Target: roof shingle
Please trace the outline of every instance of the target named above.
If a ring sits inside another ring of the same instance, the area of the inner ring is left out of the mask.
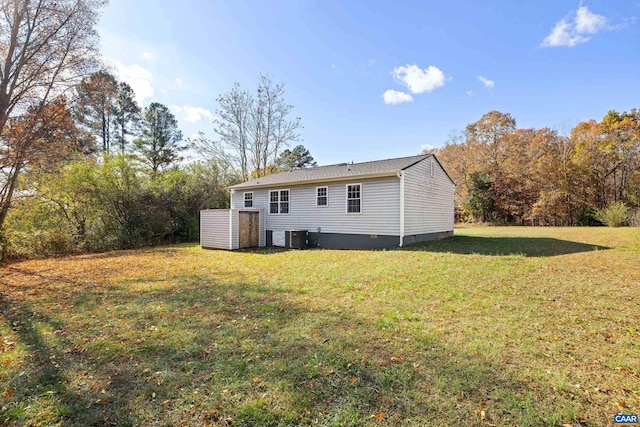
[[[328,181],[336,179],[354,178],[387,174],[391,175],[403,170],[431,156],[427,154],[413,156],[358,163],[344,163],[331,165],[300,169],[269,175],[238,184],[228,187],[231,189],[237,189],[281,185],[293,183],[302,183],[312,181]]]

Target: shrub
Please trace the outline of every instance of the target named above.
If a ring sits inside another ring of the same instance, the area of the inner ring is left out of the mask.
[[[590,208],[585,208],[580,214],[577,220],[577,226],[600,226],[604,225],[602,221],[599,220],[597,214],[597,210]]]
[[[596,212],[596,218],[603,223],[610,227],[618,227],[624,225],[629,221],[630,217],[630,209],[622,202],[616,202],[609,205],[602,209],[598,209]]]

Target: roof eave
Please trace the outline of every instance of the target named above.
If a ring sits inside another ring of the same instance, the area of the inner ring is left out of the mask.
[[[398,176],[397,175],[399,171],[392,171],[388,172],[371,174],[362,174],[329,178],[321,178],[305,180],[285,181],[287,182],[270,183],[247,185],[243,183],[227,187],[229,190],[252,189],[272,187],[283,187],[295,185],[306,185],[318,183],[339,182],[378,178]]]

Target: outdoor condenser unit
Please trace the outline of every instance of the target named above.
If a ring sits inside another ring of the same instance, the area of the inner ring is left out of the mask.
[[[308,240],[308,230],[290,230],[290,235],[289,244],[290,248],[299,249],[306,249]]]

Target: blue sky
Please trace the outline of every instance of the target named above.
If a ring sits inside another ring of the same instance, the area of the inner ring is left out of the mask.
[[[216,96],[229,91],[235,82],[253,91],[261,73],[285,84],[285,99],[295,106],[293,113],[303,119],[302,142],[320,164],[377,159],[413,155],[425,147],[442,147],[453,130],[460,130],[493,109],[512,114],[519,127],[551,127],[565,130],[583,120],[600,119],[610,109],[621,111],[640,107],[640,0],[546,1],[459,1],[435,2],[419,1],[187,0],[112,0],[104,11],[99,28],[103,56],[112,64],[120,79],[132,84],[143,107],[153,101],[165,103],[176,116],[186,137],[199,130],[214,138],[212,121],[217,109]]]

